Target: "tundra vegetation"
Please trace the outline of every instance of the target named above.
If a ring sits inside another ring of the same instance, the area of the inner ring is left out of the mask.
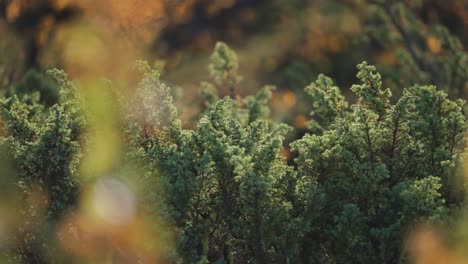
[[[334,76],[312,75],[308,69],[293,66],[283,69],[289,83],[305,85],[304,89],[296,92],[299,103],[307,120],[301,128],[282,123],[271,114],[270,101],[277,90],[272,84],[261,87],[246,95],[241,76],[242,62],[227,44],[217,41],[206,69],[209,78],[197,85],[203,106],[192,123],[182,119],[175,95],[180,89],[164,81],[165,75],[161,65],[138,61],[126,83],[116,76],[103,80],[78,79],[71,81],[63,69],[29,70],[16,82],[6,63],[0,69],[1,84],[5,86],[0,96],[0,189],[4,198],[0,202],[0,262],[15,263],[309,263],[426,263],[414,256],[426,252],[414,250],[414,243],[428,242],[435,255],[448,263],[464,263],[466,255],[460,254],[468,243],[466,232],[466,175],[467,104],[468,57],[462,42],[442,26],[425,23],[415,10],[422,9],[422,1],[404,1],[370,0],[348,5],[365,8],[359,45],[380,49],[391,55],[392,63],[374,65],[363,60],[355,69],[355,83],[349,87],[340,86]],[[49,38],[30,47],[28,64],[38,69],[40,48],[49,44]],[[27,29],[21,11],[11,23],[20,32]],[[291,5],[300,9],[303,1],[291,1]],[[422,227],[427,228],[422,241],[418,235]],[[30,24],[32,35],[41,33]]]
[[[286,136],[291,127],[269,120],[269,103],[273,87],[265,86],[255,94],[243,98],[235,92],[240,80],[236,55],[225,43],[217,43],[209,67],[212,81],[202,83],[206,109],[193,129],[184,128],[173,103],[170,88],[160,80],[159,72],[144,62],[137,63],[142,75],[135,93],[128,101],[119,96],[125,116],[122,122],[122,140],[126,147],[123,163],[137,164],[142,174],[137,180],[144,187],[141,205],[151,217],[167,224],[175,240],[173,247],[166,249],[164,259],[169,262],[194,263],[394,263],[406,260],[404,241],[411,229],[421,221],[443,226],[463,210],[465,192],[459,167],[462,163],[466,122],[463,112],[464,100],[450,100],[445,92],[435,86],[417,84],[403,89],[399,98],[393,97],[389,88],[382,87],[382,78],[374,66],[363,62],[357,66],[357,83],[350,88],[357,98],[356,102],[348,102],[330,77],[322,75],[305,88],[313,110],[310,114],[309,133],[290,143],[295,160],[288,162],[282,154]],[[40,212],[34,206],[20,208],[26,220],[19,225],[17,235],[23,240],[5,253],[11,261],[36,262],[51,261],[59,247],[48,243],[47,238],[53,233],[60,218],[76,208],[80,189],[79,165],[94,132],[85,129],[89,120],[83,113],[85,105],[78,91],[78,84],[69,81],[62,70],[50,70],[49,75],[57,80],[55,85],[43,76],[39,78],[40,90],[28,93],[22,84],[10,88],[1,100],[3,135],[0,142],[11,165],[12,176],[7,184],[13,183],[25,198],[38,187],[49,200],[43,207],[45,218],[34,224],[43,226],[34,232],[28,228]],[[38,76],[25,75],[25,82]]]

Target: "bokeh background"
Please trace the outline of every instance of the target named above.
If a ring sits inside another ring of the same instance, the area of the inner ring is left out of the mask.
[[[398,69],[407,67],[399,52],[408,50],[407,42],[397,39],[398,28],[374,7],[386,1],[374,0],[139,0],[0,0],[0,90],[5,91],[13,86],[18,91],[31,89],[46,90],[45,105],[51,105],[58,100],[58,92],[50,80],[43,75],[46,69],[63,68],[71,78],[80,82],[92,116],[100,117],[90,124],[92,131],[101,131],[89,147],[92,157],[85,156],[81,170],[83,175],[95,178],[84,186],[81,201],[84,209],[64,219],[61,226],[70,235],[70,226],[83,228],[85,234],[92,236],[88,245],[79,244],[74,236],[64,238],[57,244],[78,255],[95,256],[104,248],[127,248],[129,253],[118,256],[131,264],[131,255],[146,256],[153,262],[167,245],[150,245],[148,237],[156,232],[170,242],[170,234],[165,234],[163,223],[149,233],[148,226],[154,226],[135,205],[141,189],[130,181],[121,181],[108,172],[126,174],[128,179],[140,172],[131,166],[113,170],[119,162],[119,135],[115,131],[119,121],[119,113],[113,109],[108,95],[102,92],[103,80],[109,79],[124,92],[133,93],[137,77],[129,70],[137,59],[147,60],[150,65],[160,69],[163,81],[172,87],[176,105],[184,127],[192,128],[203,109],[200,82],[210,79],[208,68],[210,55],[217,40],[226,42],[237,52],[239,60],[239,74],[243,77],[238,89],[241,95],[255,94],[264,84],[276,85],[271,102],[271,117],[276,121],[284,122],[297,128],[289,140],[299,137],[306,132],[310,102],[302,90],[322,72],[333,78],[346,96],[353,100],[349,87],[356,82],[356,65],[365,59],[388,78],[383,81],[397,94],[412,80],[410,76],[398,75]],[[406,21],[403,14],[396,15],[404,29],[411,33],[423,60],[431,61],[455,54],[444,39],[430,29],[436,25],[442,25],[460,41],[453,45],[464,55],[468,38],[468,0],[404,0],[386,2],[400,2],[407,7],[415,21]],[[8,236],[7,223],[22,222],[25,216],[9,213],[16,208],[31,208],[34,225],[22,224],[32,230],[41,228],[40,214],[47,206],[44,191],[34,187],[25,202],[17,197],[13,187],[0,207],[0,238]],[[419,263],[463,262],[458,251],[450,251],[437,231],[423,226],[407,242],[414,245],[414,259]],[[467,76],[465,71],[457,82],[440,84],[457,87],[455,91],[449,91],[450,98],[468,98]],[[0,183],[8,182],[9,164],[0,155]],[[466,222],[460,220],[460,245],[466,245]],[[129,215],[135,218],[122,232],[122,223],[128,220]],[[292,159],[286,145],[285,156]],[[460,63],[466,63],[466,56],[462,55]],[[114,210],[123,205],[119,214]]]
[[[143,59],[164,65],[164,80],[175,86],[184,87],[176,101],[180,102],[182,119],[189,121],[195,117],[201,105],[197,103],[200,81],[208,79],[207,67],[210,53],[216,41],[226,41],[237,51],[240,63],[240,73],[244,76],[240,91],[243,95],[258,90],[262,84],[272,84],[278,87],[272,102],[275,119],[300,127],[304,125],[304,117],[300,115],[307,106],[297,99],[305,86],[315,79],[318,73],[324,73],[334,78],[338,85],[346,90],[355,80],[355,65],[363,60],[378,65],[379,70],[385,71],[386,67],[398,67],[401,62],[396,51],[402,47],[389,41],[379,41],[377,28],[386,22],[375,10],[372,4],[380,1],[350,0],[327,1],[323,0],[189,0],[165,1],[123,0],[119,1],[59,0],[2,0],[0,7],[0,89],[19,81],[26,72],[32,69],[40,71],[53,67],[64,68],[73,78],[83,75],[103,76],[109,78],[123,73],[123,68],[135,59]],[[467,27],[468,19],[467,2],[462,0],[430,0],[426,1],[401,1],[408,6],[420,23],[427,28],[436,24],[443,25],[464,44],[468,39]],[[423,45],[435,56],[442,51],[440,40],[428,34]]]

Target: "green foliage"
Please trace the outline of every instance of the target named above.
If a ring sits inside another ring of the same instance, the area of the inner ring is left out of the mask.
[[[177,119],[177,111],[172,103],[173,99],[167,86],[159,80],[159,71],[154,70],[145,62],[138,62],[137,67],[143,74],[142,79],[139,83],[134,97],[125,105],[126,109],[130,114],[126,118],[127,127],[126,133],[130,136],[131,144],[135,147],[142,148],[146,151],[151,148],[157,142],[153,142],[158,138],[152,137],[155,134],[159,134],[161,139],[169,140],[172,132],[181,129],[180,120]]]
[[[59,101],[59,90],[57,86],[50,77],[41,74],[34,70],[29,70],[24,76],[21,81],[17,84],[9,87],[5,92],[5,97],[11,97],[15,95],[21,98],[26,97],[38,97],[37,99],[40,103],[50,107]]]
[[[371,110],[380,116],[384,115],[387,107],[388,107],[389,99],[391,95],[390,89],[382,89],[381,77],[379,73],[375,73],[375,66],[370,66],[365,62],[358,65],[358,71],[357,78],[361,81],[361,85],[353,85],[351,89],[359,98],[360,104]]]
[[[423,1],[416,0],[408,1],[396,0],[398,1],[383,0],[381,1],[368,1],[367,9],[371,12],[366,12],[368,22],[365,28],[367,37],[375,41],[382,48],[386,50],[397,47],[395,54],[397,58],[397,64],[392,67],[382,67],[393,78],[387,78],[398,87],[412,85],[416,83],[436,85],[438,89],[446,91],[451,98],[466,98],[468,86],[468,55],[461,42],[458,38],[450,33],[448,29],[438,23],[426,23],[418,13],[423,6]],[[393,91],[401,92],[398,88]]]
[[[357,66],[359,83],[351,87],[359,100],[350,105],[330,78],[321,75],[305,89],[312,99],[310,133],[290,144],[296,156],[292,167],[281,154],[289,127],[268,120],[268,102],[272,96],[273,87],[266,86],[257,93],[243,98],[232,92],[220,100],[217,89],[239,85],[236,54],[221,42],[215,47],[210,70],[216,85],[206,82],[202,83],[206,108],[194,129],[185,129],[179,119],[169,87],[160,80],[158,72],[142,61],[136,65],[143,75],[132,98],[122,98],[124,113],[123,131],[126,148],[124,164],[134,164],[142,173],[138,180],[144,188],[142,207],[156,219],[169,223],[177,244],[166,258],[175,263],[395,263],[406,260],[401,245],[408,231],[419,221],[441,222],[450,220],[451,214],[464,202],[464,195],[455,186],[456,167],[461,161],[467,125],[462,111],[465,101],[451,101],[445,92],[428,85],[415,85],[404,90],[399,98],[392,98],[390,89],[384,87],[375,67],[364,62]],[[51,105],[19,89],[11,89],[11,95],[0,99],[3,133],[0,139],[0,149],[7,149],[8,159],[13,161],[14,181],[25,198],[38,189],[48,198],[43,223],[46,227],[43,232],[24,229],[24,241],[9,254],[16,261],[36,263],[50,260],[54,249],[47,241],[47,232],[53,232],[57,220],[75,207],[80,190],[78,171],[85,144],[91,135],[84,133],[86,122],[82,113],[85,104],[63,71],[53,70],[49,72],[61,88],[57,102]],[[21,207],[25,218],[36,221],[37,208]]]
[[[346,261],[354,263],[397,262],[400,256],[400,243],[403,238],[405,227],[422,219],[442,219],[459,197],[452,185],[455,177],[454,167],[460,160],[466,123],[462,111],[463,101],[451,102],[443,91],[437,91],[434,86],[415,86],[404,90],[403,95],[394,105],[390,103],[390,90],[382,88],[380,77],[373,66],[369,66],[364,62],[358,66],[357,78],[362,82],[351,87],[358,97],[358,102],[350,107],[347,114],[337,114],[344,110],[335,100],[338,89],[330,89],[331,81],[322,76],[306,90],[312,95],[316,127],[325,127],[321,135],[308,135],[292,144],[292,149],[298,153],[296,160],[300,179],[297,208],[300,212],[315,211],[316,216],[298,216],[301,222],[313,221],[304,226],[318,225],[317,230],[306,229],[300,250],[318,252],[312,256],[302,257],[302,261],[341,263]],[[307,190],[311,190],[322,195],[321,204],[307,203]],[[325,101],[321,94],[330,95]]]
[[[314,71],[310,65],[305,62],[301,61],[295,61],[286,66],[285,69],[280,72],[283,75],[287,85],[292,88],[298,92],[300,92],[302,88],[308,85],[313,79],[312,75]]]
[[[322,74],[318,75],[317,82],[313,82],[304,89],[312,98],[313,106],[313,112],[311,113],[312,119],[309,124],[310,129],[315,132],[320,132],[328,128],[331,123],[339,116],[343,114],[343,112],[348,106],[338,87],[333,85],[333,81],[328,77]]]
[[[214,84],[210,82],[201,82],[201,93],[206,109],[202,114],[202,116],[207,114],[214,109],[215,105],[220,99],[220,95],[226,84],[229,88],[229,92],[228,95],[233,99],[237,100],[240,107],[235,107],[234,111],[237,116],[238,114],[239,121],[244,124],[248,124],[258,119],[268,117],[270,110],[268,104],[272,96],[272,92],[276,88],[273,86],[267,85],[262,88],[254,95],[247,96],[244,98],[239,97],[236,90],[237,84],[241,81],[242,77],[238,75],[237,71],[238,65],[236,54],[224,43],[218,42],[211,57],[211,61],[209,68]]]
[[[221,83],[225,82],[229,85],[235,85],[239,81],[236,76],[238,68],[237,56],[234,51],[229,48],[225,43],[218,42],[215,47],[214,53],[212,54],[211,59],[212,62],[209,67],[210,73],[213,78],[216,82]]]
[[[289,128],[259,119],[268,114],[267,102],[271,95],[271,87],[266,87],[257,94],[238,101],[227,98],[216,100],[217,96],[212,92],[206,96],[212,104],[208,104],[210,111],[200,119],[195,130],[184,130],[170,122],[161,122],[162,114],[154,115],[164,108],[173,109],[169,99],[160,104],[141,104],[135,109],[140,109],[139,113],[148,113],[145,118],[152,117],[156,118],[143,123],[139,122],[136,130],[140,132],[132,135],[131,142],[142,142],[141,138],[151,142],[151,147],[144,148],[155,169],[153,174],[149,176],[148,182],[162,186],[165,195],[157,197],[164,200],[160,214],[165,216],[174,226],[178,238],[176,255],[184,262],[192,263],[223,262],[229,263],[255,261],[261,263],[281,257],[283,246],[279,237],[284,235],[282,224],[286,219],[291,206],[286,199],[294,173],[279,152],[282,148],[284,137]],[[168,90],[162,88],[157,75],[145,75],[144,80],[140,85],[139,93],[146,91],[145,95],[152,94],[165,98],[170,98]],[[159,131],[172,130],[169,138],[160,133],[154,133],[145,138],[145,125],[149,124],[156,124]],[[217,46],[216,54],[225,48],[225,46]],[[217,73],[224,76],[222,71]],[[135,118],[134,114],[129,120]]]
[[[238,68],[238,62],[236,53],[232,50],[223,42],[218,42],[215,47],[214,51],[211,57],[211,62],[209,67],[210,74],[218,86],[225,86],[229,88],[229,94],[233,99],[236,95],[236,86],[242,78],[237,74]]]
[[[271,96],[271,88],[265,87],[257,95],[234,99],[226,98],[219,100],[215,86],[209,83],[203,83],[206,109],[194,130],[175,129],[168,145],[156,135],[155,143],[147,155],[153,158],[155,172],[153,176],[165,191],[162,213],[174,224],[178,239],[178,248],[174,254],[184,262],[212,263],[262,262],[336,263],[347,262],[360,263],[393,262],[402,259],[400,246],[408,227],[420,220],[440,220],[446,218],[452,205],[460,202],[460,196],[453,187],[454,167],[460,160],[463,133],[467,127],[461,109],[464,103],[450,101],[444,92],[435,90],[433,86],[416,86],[406,89],[400,99],[393,105],[390,90],[383,88],[380,74],[364,62],[358,66],[360,83],[351,87],[358,97],[358,102],[350,106],[330,78],[322,75],[305,90],[312,96],[311,130],[317,134],[309,135],[291,144],[296,153],[297,174],[279,155],[284,138],[285,128],[262,120],[268,113],[267,101]]]
[[[274,90],[274,86],[265,86],[256,94],[252,96],[247,96],[243,101],[246,106],[248,110],[248,123],[251,123],[258,119],[262,118],[266,118],[269,114],[270,110],[268,106],[268,103],[272,96],[272,90]]]
[[[22,214],[25,218],[25,223],[31,225],[44,224],[43,230],[30,231],[24,226],[19,226],[19,231],[24,240],[20,243],[21,247],[17,249],[13,258],[27,262],[41,262],[50,257],[51,249],[47,244],[47,234],[50,228],[54,227],[55,221],[75,206],[79,190],[79,184],[77,176],[78,164],[81,156],[80,143],[84,120],[80,115],[76,96],[67,96],[70,92],[68,87],[61,86],[62,91],[60,100],[64,103],[56,103],[48,108],[44,107],[39,99],[43,97],[39,94],[32,97],[25,93],[30,90],[22,84],[9,91],[19,93],[13,94],[8,98],[0,98],[1,114],[1,119],[5,127],[6,134],[0,137],[0,146],[7,149],[10,159],[13,163],[13,174],[15,184],[19,187],[24,200],[31,199],[31,193],[43,193],[45,201],[35,201],[47,205],[43,214],[40,208],[20,208]],[[48,93],[46,89],[40,92]],[[47,100],[41,102],[47,104]]]

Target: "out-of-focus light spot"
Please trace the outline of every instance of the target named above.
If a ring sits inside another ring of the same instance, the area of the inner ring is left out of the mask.
[[[54,7],[58,10],[61,10],[71,5],[73,1],[71,0],[57,0],[53,2]]]
[[[433,36],[429,36],[426,41],[427,41],[427,46],[431,53],[436,54],[440,53],[442,49],[442,47],[441,43],[437,38]]]
[[[7,7],[6,12],[6,16],[8,21],[12,21],[16,19],[19,15],[21,10],[21,7],[19,1],[12,1]]]
[[[421,263],[427,264],[434,263],[454,263],[449,261],[446,247],[441,243],[439,235],[431,228],[420,226],[412,235],[409,240],[409,245],[410,249],[409,251],[412,262],[417,264]]]
[[[378,62],[383,64],[390,65],[394,66],[398,64],[398,57],[394,55],[396,54],[394,49],[389,49],[391,50],[386,50],[378,54],[377,55],[377,60]]]
[[[134,194],[126,184],[114,178],[107,177],[99,180],[95,185],[93,191],[93,197],[92,204],[95,212],[101,219],[110,224],[115,225],[123,225],[131,223],[136,214],[136,199]]]
[[[356,14],[346,14],[348,15],[343,15],[341,19],[342,23],[341,22],[340,27],[341,31],[348,33],[354,34],[358,34],[362,30],[362,26],[358,17]]]
[[[119,164],[119,160],[121,151],[121,143],[120,138],[118,108],[117,104],[111,93],[106,88],[106,82],[95,80],[91,78],[86,82],[82,82],[83,86],[82,90],[87,103],[87,109],[86,113],[89,117],[89,130],[94,131],[94,137],[88,146],[89,150],[84,156],[81,168],[82,172],[82,176],[87,178],[105,175]]]
[[[306,126],[307,119],[306,116],[302,115],[297,115],[295,119],[295,127],[300,128],[305,128]]]
[[[72,70],[73,73],[87,73],[91,71],[87,68],[98,71],[102,71],[109,57],[109,50],[104,44],[97,34],[97,33],[85,28],[84,26],[76,26],[67,32],[66,44],[64,47],[64,59],[68,70]]]
[[[334,53],[336,53],[341,50],[344,49],[347,44],[346,41],[346,39],[342,36],[338,34],[333,34],[327,37],[327,44],[328,50]]]
[[[295,105],[297,100],[295,95],[292,91],[288,91],[283,94],[283,99],[284,107],[287,108],[291,108]]]
[[[173,19],[178,23],[183,23],[187,21],[192,18],[193,12],[193,7],[195,3],[195,1],[191,0],[189,1],[181,2],[177,3],[173,10],[172,15],[172,19]]]
[[[91,20],[100,21],[103,27],[107,27],[112,30],[123,30],[138,31],[153,26],[156,21],[162,17],[165,13],[166,8],[165,1],[128,0],[120,0],[118,1],[110,0],[92,1],[84,0],[77,0],[83,7],[87,15]]]

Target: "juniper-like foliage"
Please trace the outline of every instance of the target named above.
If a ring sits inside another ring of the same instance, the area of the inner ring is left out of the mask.
[[[141,109],[140,113],[146,113],[145,122],[139,122],[136,131],[131,137],[132,142],[138,142],[140,151],[150,157],[155,170],[147,181],[162,185],[164,191],[162,213],[173,224],[177,239],[177,250],[175,258],[185,263],[202,263],[223,262],[227,263],[252,262],[265,263],[281,257],[286,246],[281,240],[283,225],[291,206],[286,199],[294,173],[280,153],[285,135],[289,129],[287,126],[274,124],[261,118],[267,114],[267,104],[271,94],[270,88],[265,88],[255,95],[237,101],[227,97],[219,101],[216,94],[210,95],[209,112],[200,119],[195,130],[184,130],[180,128],[180,121],[170,114],[171,122],[163,122],[164,116],[156,113],[175,113],[168,91],[159,80],[158,75],[147,70],[139,88],[143,102],[135,109]],[[234,57],[225,55],[234,54],[224,43],[216,46],[210,70],[215,71],[213,78],[218,83],[225,78],[239,78],[233,74],[230,67],[215,67],[223,60],[222,64],[230,65],[238,62],[228,61]],[[147,133],[148,129],[147,124],[150,124],[152,133]],[[150,177],[160,177],[156,181]]]
[[[215,52],[212,54],[211,59],[212,62],[209,67],[210,74],[216,83],[221,86],[227,87],[229,90],[229,96],[233,99],[236,95],[237,90],[236,87],[238,83],[241,79],[237,74],[238,68],[238,62],[236,53],[232,50],[224,43],[218,42],[215,47]]]
[[[331,79],[321,74],[306,90],[312,97],[312,120],[309,125],[313,133],[293,143],[293,150],[297,152],[296,164],[297,172],[287,165],[279,154],[287,127],[264,120],[268,113],[268,100],[271,96],[271,87],[265,87],[258,94],[244,98],[237,96],[220,99],[217,90],[223,91],[223,78],[241,79],[232,72],[224,73],[220,70],[213,76],[215,83],[203,82],[206,109],[194,130],[182,130],[170,98],[152,104],[142,103],[143,111],[156,119],[151,121],[153,133],[148,134],[141,123],[138,127],[140,142],[150,141],[142,150],[142,157],[148,157],[154,172],[146,179],[157,183],[164,193],[154,200],[163,199],[159,213],[172,223],[177,236],[177,248],[173,256],[174,260],[190,263],[280,263],[284,262],[299,263],[373,263],[377,262],[392,263],[405,259],[400,247],[409,227],[419,220],[444,221],[452,209],[463,200],[463,194],[456,188],[455,167],[461,158],[462,138],[466,125],[462,111],[463,101],[450,101],[445,93],[432,86],[416,86],[406,89],[398,100],[392,99],[390,89],[383,88],[380,74],[375,71],[375,67],[363,63],[357,66],[359,83],[350,88],[358,96],[358,102],[350,106]],[[154,73],[147,72],[139,88],[161,98],[169,98],[169,92]],[[236,55],[224,44],[217,44],[210,69],[222,59],[228,60]],[[170,122],[161,121],[161,109],[169,109]],[[238,63],[223,61],[226,65]]]
[[[79,99],[73,91],[73,85],[67,81],[65,73],[56,70],[51,72],[61,86],[59,101],[51,106],[47,106],[50,102],[41,100],[41,93],[26,94],[21,91],[25,89],[16,89],[17,94],[6,94],[11,97],[0,98],[1,118],[6,134],[0,137],[0,146],[6,150],[13,165],[13,170],[8,172],[14,175],[14,184],[18,186],[24,201],[33,193],[43,194],[36,203],[45,204],[46,208],[32,205],[20,209],[25,222],[19,226],[17,235],[20,242],[12,257],[15,262],[42,263],[52,256],[51,247],[47,242],[48,233],[55,228],[56,220],[74,207],[79,191],[79,185],[77,175],[77,169],[81,154],[80,147],[80,137],[84,124],[84,118],[79,114],[80,110]],[[29,230],[31,226],[43,226],[33,231]],[[44,209],[44,218],[40,217]]]
[[[154,219],[168,223],[169,230],[153,239],[168,242],[172,234],[176,243],[166,258],[169,263],[395,263],[406,262],[404,239],[416,223],[423,221],[439,224],[451,221],[453,213],[463,210],[464,190],[459,184],[456,169],[461,163],[467,125],[462,110],[465,104],[463,100],[451,101],[445,92],[430,85],[415,85],[402,90],[401,95],[393,99],[390,89],[384,87],[381,78],[375,67],[364,62],[358,65],[357,83],[351,87],[357,98],[355,103],[348,102],[331,78],[321,75],[305,89],[311,97],[310,133],[290,144],[296,156],[293,165],[289,165],[281,153],[289,126],[270,121],[268,103],[274,88],[266,86],[253,95],[241,98],[235,87],[241,85],[236,55],[225,43],[216,45],[210,66],[212,81],[202,83],[206,108],[193,129],[185,129],[178,118],[169,87],[160,80],[159,73],[143,62],[137,64],[143,75],[130,100],[124,100],[123,142],[127,145],[124,163],[135,164],[141,174],[137,179],[144,188],[142,206]],[[33,89],[13,88],[0,100],[1,113],[0,148],[6,150],[0,161],[11,160],[12,181],[25,201],[34,191],[46,197],[48,202],[40,208],[30,204],[19,209],[28,225],[21,225],[14,240],[20,242],[6,253],[13,263],[52,263],[54,252],[61,249],[46,240],[55,236],[57,221],[76,206],[76,199],[80,192],[78,172],[82,154],[92,132],[84,133],[86,121],[82,114],[84,105],[74,86],[62,71],[54,70],[49,73],[55,78],[61,91],[56,102],[43,101],[42,92],[30,94]],[[41,229],[29,229],[31,222]],[[36,217],[43,211],[45,218]]]
[[[464,101],[450,101],[444,91],[437,91],[435,87],[418,85],[405,89],[402,96],[392,105],[390,90],[382,87],[380,74],[375,72],[375,67],[363,63],[358,66],[357,79],[361,81],[350,89],[359,97],[358,102],[349,107],[329,78],[322,76],[307,89],[313,99],[314,128],[321,128],[321,133],[308,135],[292,144],[292,148],[298,155],[295,161],[298,167],[297,195],[296,206],[298,223],[303,227],[300,232],[301,239],[298,245],[298,261],[304,263],[396,263],[404,257],[401,250],[403,240],[408,228],[419,220],[442,221],[453,207],[462,201],[460,190],[455,186],[456,176],[454,168],[461,160],[461,152],[466,124],[462,109]]]

